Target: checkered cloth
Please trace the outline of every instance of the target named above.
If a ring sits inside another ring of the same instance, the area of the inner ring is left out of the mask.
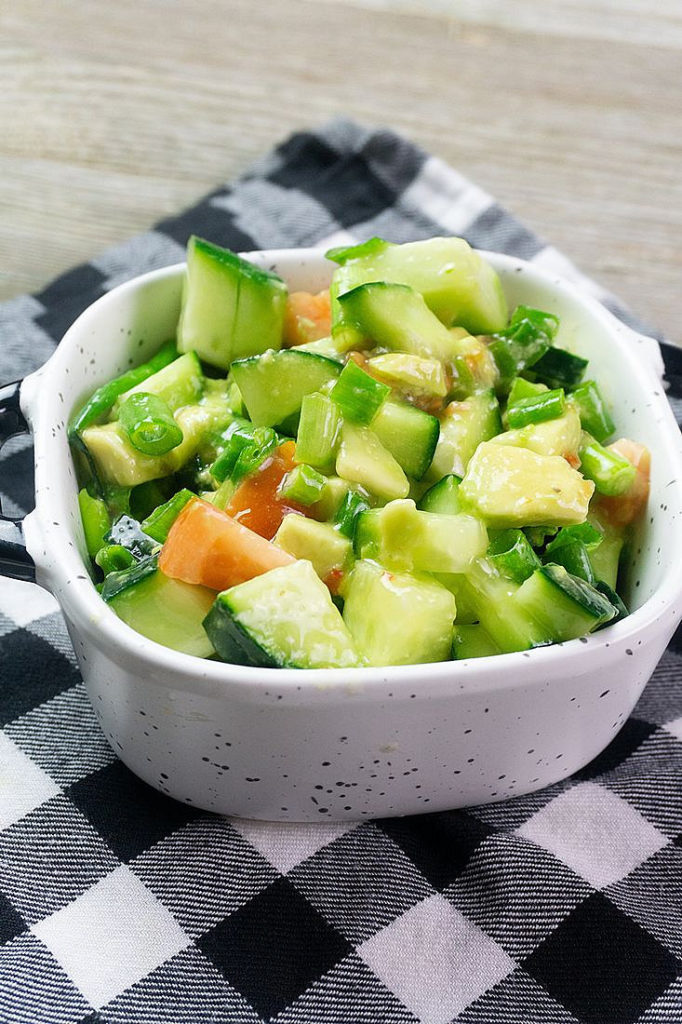
[[[533,795],[486,807],[354,825],[290,825],[248,822],[198,812],[158,794],[130,774],[107,745],[87,700],[63,623],[52,598],[29,584],[1,581],[0,586],[0,983],[1,1024],[338,1024],[471,1024],[680,1023],[682,1013],[682,638],[672,644],[631,718],[607,750],[577,776]],[[378,234],[398,242],[443,233],[463,234],[476,246],[514,253],[575,279],[631,323],[631,316],[464,177],[388,131],[371,132],[347,122],[335,122],[316,133],[294,135],[233,186],[221,188],[188,212],[62,276],[38,295],[14,299],[0,307],[0,379],[19,377],[41,364],[77,314],[102,293],[133,275],[180,260],[191,231],[236,249],[334,244]],[[6,508],[27,509],[33,492],[27,452],[21,444],[3,459],[1,485]],[[682,413],[682,358],[664,346],[671,399]]]

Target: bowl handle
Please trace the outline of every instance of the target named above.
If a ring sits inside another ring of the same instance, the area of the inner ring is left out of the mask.
[[[26,547],[22,520],[12,519],[4,515],[0,503],[0,574],[24,581],[35,581],[35,564]],[[20,407],[20,390],[22,381],[16,381],[0,387],[0,447],[10,438],[18,434],[29,433],[29,427]]]

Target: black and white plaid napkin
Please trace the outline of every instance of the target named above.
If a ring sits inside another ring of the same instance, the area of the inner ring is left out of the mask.
[[[578,775],[539,793],[488,807],[353,825],[290,825],[248,822],[196,812],[157,793],[131,775],[108,746],[89,706],[61,617],[52,598],[30,585],[0,581],[0,1024],[434,1024],[678,1024],[682,1019],[682,639],[674,641],[629,721],[607,750]],[[20,377],[40,365],[78,313],[106,290],[142,272],[180,260],[190,232],[240,250],[339,243],[376,234],[397,242],[447,233],[463,234],[473,245],[519,255],[575,279],[632,324],[632,316],[463,176],[389,131],[370,131],[340,120],[318,132],[291,137],[233,186],[221,188],[187,212],[63,275],[39,294],[0,305],[0,381]],[[0,468],[0,498],[17,512],[31,506],[32,480],[27,445],[6,454]],[[682,415],[682,359],[678,350],[663,346],[672,403]]]

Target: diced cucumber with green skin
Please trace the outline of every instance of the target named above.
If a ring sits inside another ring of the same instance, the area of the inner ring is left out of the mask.
[[[406,285],[383,282],[374,282],[362,285],[340,296],[338,301],[342,309],[345,323],[359,332],[361,336],[370,342],[362,347],[380,346],[396,351],[439,360],[450,363],[466,350],[459,338],[452,334],[448,330],[430,310],[419,293]]]
[[[595,486],[586,480],[561,457],[540,455],[527,449],[483,442],[472,457],[460,488],[461,498],[474,513],[481,516],[488,526],[501,529],[545,525],[568,525],[583,522],[587,515],[589,501]]]
[[[344,364],[344,355],[340,351],[333,338],[329,337],[325,337],[314,341],[295,346],[296,351],[303,352],[308,352],[326,357],[338,362],[342,365]]]
[[[217,652],[223,660],[237,664],[308,669],[325,668],[351,668],[363,664],[350,634],[326,587],[318,577],[310,561],[301,560],[276,568],[219,594],[204,623],[205,629]]]
[[[152,394],[164,401],[173,412],[186,405],[196,404],[202,396],[204,385],[204,377],[198,357],[195,352],[187,352],[139,384],[120,396],[112,408],[110,419],[117,419],[121,405],[132,395],[141,393]]]
[[[206,362],[226,370],[232,361],[281,347],[283,322],[287,293],[286,285],[279,277],[256,267],[228,250],[192,236],[187,248],[187,268],[178,333],[178,349],[183,352],[193,350]]]
[[[210,657],[215,651],[203,627],[203,621],[210,610],[215,599],[215,592],[204,587],[190,584],[167,577],[158,569],[133,585],[127,587],[110,599],[109,604],[120,618],[139,633],[156,642],[173,650],[203,658]]]
[[[462,478],[452,474],[443,477],[424,494],[417,504],[417,508],[422,511],[451,515],[457,514],[462,511],[459,496],[459,486]]]
[[[356,483],[378,497],[387,500],[406,497],[409,492],[409,483],[403,470],[395,458],[384,446],[371,428],[344,422],[341,431],[341,438],[336,461],[336,473],[351,484]]]
[[[468,624],[458,622],[455,627],[452,648],[452,660],[463,660],[482,657],[492,656],[502,653],[499,647],[486,631],[480,623]]]
[[[353,548],[352,541],[337,530],[331,524],[316,521],[297,514],[292,513],[285,516],[275,536],[273,543],[296,558],[309,560],[320,579],[325,580],[333,570],[345,570],[353,560]]]
[[[488,550],[488,558],[491,564],[495,566],[501,574],[506,576],[518,583],[524,582],[541,564],[537,556],[524,533],[519,529],[501,531],[491,538]]]
[[[279,351],[270,350],[260,355],[232,363],[232,375],[240,390],[251,420],[255,426],[276,426],[282,423],[289,417],[299,414],[304,397],[309,394],[320,390],[323,385],[336,379],[341,371],[340,365],[335,361],[313,353],[290,349]]]
[[[382,508],[365,511],[358,516],[354,541],[355,552],[360,557],[375,560],[387,568],[398,570],[449,573],[460,573],[466,570],[471,561],[485,552],[488,540],[484,525],[480,520],[466,514],[448,515],[419,511],[411,499],[391,501]]]
[[[522,584],[515,597],[515,603],[526,611],[546,630],[553,642],[561,642],[583,636],[614,618],[617,612],[605,596],[583,580],[571,575],[562,565],[548,564],[538,570]]]
[[[610,601],[616,611],[616,615],[607,623],[603,625],[611,624],[620,621],[629,615],[629,610],[617,592],[601,579],[596,584],[596,589]]]
[[[602,540],[596,548],[590,550],[590,558],[595,575],[597,579],[603,581],[616,591],[620,560],[624,544],[624,531],[602,521],[591,509],[587,520],[602,533]]]
[[[577,456],[582,434],[579,415],[576,410],[569,402],[563,415],[555,419],[536,424],[531,424],[521,428],[506,431],[491,438],[495,443],[528,449],[542,455],[552,455],[575,459]]]
[[[332,282],[332,318],[337,330],[341,320],[335,298],[357,286],[368,282],[387,281],[408,285],[420,293],[428,306],[444,325],[449,326],[455,323],[464,327],[472,334],[485,334],[504,329],[507,323],[508,308],[499,278],[491,266],[461,238],[436,238],[400,245],[376,245],[366,253],[358,252],[356,258],[346,255],[342,266],[335,271]]]
[[[438,398],[444,398],[447,393],[447,382],[442,363],[438,360],[411,354],[395,352],[376,356],[368,360],[367,365],[371,372],[391,386],[401,388],[415,394],[429,395]]]
[[[389,572],[370,561],[359,561],[355,566],[343,591],[345,600],[343,616],[360,654],[373,666],[432,663],[450,658],[456,606],[453,594],[431,578]]]
[[[418,481],[422,478],[431,464],[436,448],[440,431],[440,425],[437,418],[407,403],[389,400],[385,401],[371,422],[371,428],[384,446],[393,456],[408,476]]]
[[[488,558],[477,558],[467,569],[465,578],[458,592],[458,600],[464,603],[474,612],[477,619],[502,652],[506,653],[525,650],[550,642],[551,634],[527,610],[514,600],[520,585],[500,574]]]
[[[355,490],[348,490],[335,515],[334,520],[334,525],[337,530],[346,537],[353,541],[356,530],[357,519],[360,513],[369,509],[369,504],[361,494]]]
[[[145,557],[122,570],[110,573],[106,576],[100,592],[104,601],[109,603],[126,589],[135,587],[142,581],[158,571],[158,552]]]
[[[561,565],[572,575],[581,578],[592,586],[596,586],[597,580],[592,564],[590,556],[584,543],[579,540],[573,540],[554,549],[551,554],[545,556],[545,561]]]
[[[497,435],[502,429],[502,425],[499,403],[493,391],[489,390],[472,395],[463,401],[450,403],[440,418],[440,432],[430,471],[429,478],[437,479],[452,474],[463,477],[470,460],[479,444]]]
[[[197,404],[185,406],[176,412],[175,417],[183,432],[183,442],[164,456],[147,456],[134,449],[116,422],[86,428],[81,436],[94,462],[98,475],[103,482],[125,487],[130,487],[152,480],[171,475],[179,470],[215,432],[227,426],[233,418],[223,395],[208,395]]]

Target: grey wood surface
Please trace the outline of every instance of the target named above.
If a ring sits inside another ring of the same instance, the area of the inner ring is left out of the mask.
[[[6,0],[0,7],[0,299],[40,287],[57,273],[198,199],[204,191],[234,176],[288,132],[342,114],[398,129],[472,178],[673,339],[682,340],[679,309],[682,273],[682,8],[679,0],[396,0],[119,0],[115,4],[101,0]]]

